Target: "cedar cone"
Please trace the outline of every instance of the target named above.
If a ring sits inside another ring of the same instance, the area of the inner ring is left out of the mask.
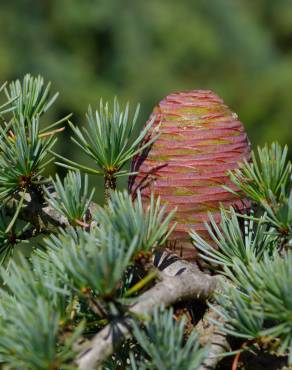
[[[129,188],[133,195],[139,188],[146,205],[152,190],[156,196],[160,195],[162,202],[168,204],[169,209],[177,208],[175,219],[177,226],[170,238],[170,242],[178,254],[187,259],[195,259],[197,250],[191,244],[188,232],[192,229],[196,231],[203,237],[209,238],[203,222],[208,220],[208,212],[212,213],[216,221],[220,222],[220,214],[219,210],[221,202],[225,207],[234,206],[240,211],[248,205],[248,201],[232,194],[224,189],[221,185],[226,185],[233,189],[237,190],[228,177],[227,171],[237,168],[239,164],[244,158],[249,159],[250,155],[250,144],[242,124],[239,120],[237,115],[231,111],[217,95],[208,90],[191,90],[193,91],[177,92],[169,95],[157,105],[149,119],[155,118],[150,136],[159,132],[160,136],[150,149],[136,156],[132,163],[132,170],[139,172],[129,180]]]

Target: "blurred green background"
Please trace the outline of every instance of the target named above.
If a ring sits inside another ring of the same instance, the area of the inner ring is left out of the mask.
[[[292,0],[286,0],[82,0],[18,0],[10,1],[0,0],[0,82],[21,77],[26,73],[40,74],[52,82],[53,88],[61,93],[52,116],[59,117],[70,112],[74,112],[73,123],[84,123],[84,114],[89,103],[95,105],[100,97],[111,100],[115,94],[124,102],[129,100],[133,106],[140,102],[142,107],[140,118],[141,125],[145,122],[154,105],[173,90],[206,88],[216,91],[238,115],[246,127],[254,146],[275,140],[292,145]],[[77,159],[80,155],[79,150],[67,141],[59,140],[58,151],[62,154]],[[65,139],[71,135],[69,129],[62,135]]]

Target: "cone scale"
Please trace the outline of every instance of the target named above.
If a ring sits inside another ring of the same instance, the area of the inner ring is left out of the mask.
[[[211,91],[198,90],[183,92],[177,92],[169,95],[156,106],[150,118],[155,117],[155,121],[151,129],[160,135],[148,153],[143,153],[135,158],[131,168],[139,173],[129,183],[132,192],[140,188],[145,205],[147,203],[151,192],[161,197],[162,203],[166,203],[170,209],[177,207],[175,219],[177,226],[170,239],[177,253],[188,259],[196,258],[196,251],[190,242],[188,232],[192,229],[198,232],[202,237],[209,238],[203,222],[208,220],[208,212],[212,213],[216,221],[220,223],[220,203],[226,207],[233,206],[242,210],[248,202],[225,190],[222,185],[226,185],[237,191],[235,187],[230,181],[226,171],[237,168],[239,164],[244,158],[248,159],[250,155],[250,145],[243,126],[236,114],[231,111],[218,96]]]

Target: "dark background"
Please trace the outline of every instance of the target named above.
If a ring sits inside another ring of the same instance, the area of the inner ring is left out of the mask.
[[[140,124],[144,123],[156,103],[173,90],[206,88],[216,91],[237,114],[245,125],[254,146],[275,140],[292,145],[292,0],[46,0],[0,0],[0,81],[22,78],[25,73],[40,74],[52,82],[53,90],[61,92],[54,110],[48,120],[73,111],[73,123],[84,124],[84,114],[89,103],[96,106],[100,97],[111,100],[116,94],[122,102],[130,101],[134,105],[141,102]],[[81,156],[79,150],[61,138],[57,150],[64,155],[77,159]],[[68,128],[62,137],[66,138],[71,135]]]

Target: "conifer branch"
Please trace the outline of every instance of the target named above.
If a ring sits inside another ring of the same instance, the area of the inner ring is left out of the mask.
[[[152,288],[147,291],[138,298],[137,302],[130,306],[128,311],[131,316],[140,318],[147,314],[151,314],[154,308],[160,305],[167,307],[174,303],[192,298],[207,299],[214,291],[217,285],[217,278],[202,273],[195,265],[179,259],[175,255],[174,260],[175,262],[168,265],[161,271],[159,271],[160,281]],[[106,326],[94,337],[86,349],[83,350],[76,359],[76,363],[79,369],[87,370],[96,368],[102,364],[105,359],[109,357],[123,340],[131,336],[131,323],[133,319],[129,316],[121,318],[117,321]],[[164,261],[157,267],[161,269]],[[169,260],[171,256],[164,254]]]

